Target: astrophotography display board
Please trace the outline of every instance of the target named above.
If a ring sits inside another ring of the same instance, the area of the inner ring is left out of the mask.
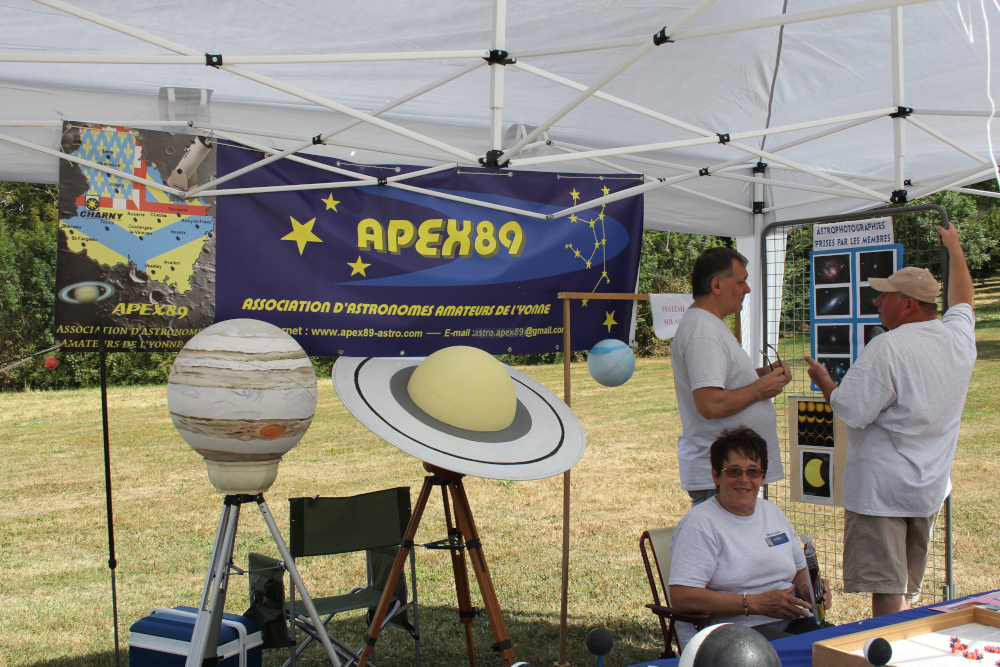
[[[791,461],[790,500],[798,502],[833,505],[841,505],[842,473],[845,464],[848,438],[845,424],[833,414],[832,410],[822,397],[789,396],[788,401],[788,433]]]
[[[871,667],[863,654],[863,648],[868,639],[880,637],[891,643],[892,655],[889,665],[912,667],[956,667],[966,665],[993,665],[1000,657],[995,651],[1000,651],[1000,613],[980,608],[968,608],[813,643],[812,667]]]
[[[886,278],[902,267],[903,245],[892,244],[817,251],[811,252],[810,309],[811,356],[826,367],[834,381],[838,384],[871,338],[881,332],[878,309],[874,302],[879,293],[869,285],[869,277]]]
[[[66,352],[96,350],[101,335],[110,351],[178,351],[187,340],[215,321],[215,207],[213,198],[179,199],[149,185],[62,159],[60,168],[55,317],[55,336]],[[215,148],[190,135],[112,126],[98,126],[67,121],[63,124],[62,152],[157,184],[167,184],[183,160],[193,164],[186,178],[189,184],[209,182],[215,175]]]

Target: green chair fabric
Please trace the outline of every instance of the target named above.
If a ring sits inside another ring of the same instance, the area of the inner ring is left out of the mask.
[[[367,610],[370,619],[387,582],[411,515],[410,487],[399,487],[348,497],[306,497],[290,498],[290,521],[289,550],[294,559],[365,551],[367,566],[367,582],[344,594],[313,598],[317,611],[327,625],[335,615],[355,610]],[[421,660],[417,618],[414,554],[410,549],[410,580],[413,591],[413,602],[409,601],[405,574],[401,576],[394,590],[395,613],[391,610],[386,622],[406,629],[414,639],[416,664]],[[296,654],[316,635],[311,620],[304,616],[304,607],[295,601],[293,596],[285,610],[290,616],[294,614],[297,626],[311,636],[297,649]],[[331,634],[331,640],[347,654],[348,662],[357,658],[357,652]],[[408,612],[413,609],[413,625],[409,621]]]

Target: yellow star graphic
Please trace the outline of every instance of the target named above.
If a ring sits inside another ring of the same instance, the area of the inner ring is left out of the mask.
[[[591,261],[587,260],[586,261],[586,267],[587,269],[591,268],[592,264]]]
[[[605,196],[606,196],[610,194],[610,190],[606,186],[602,188],[602,191]]]
[[[578,218],[575,214],[571,214],[570,217],[570,221],[571,223],[575,223],[578,222]]]
[[[591,228],[593,228],[597,221],[595,220],[589,220],[588,223]]]
[[[331,193],[327,199],[321,199],[326,205],[326,210],[331,210],[337,211],[336,206],[341,202],[334,200]]]
[[[296,241],[301,256],[305,247],[308,242],[322,242],[322,240],[313,233],[312,229],[315,222],[315,218],[305,223],[299,223],[294,217],[290,217],[291,222],[293,227],[293,231],[280,239],[287,240]]]
[[[571,194],[573,201],[578,201],[581,194],[574,189],[570,194]]]
[[[605,216],[603,212],[601,212],[598,217],[599,220],[603,221]]]
[[[588,305],[589,299],[583,299],[582,302],[582,306],[585,307]]]
[[[602,325],[607,326],[609,334],[612,327],[618,323],[614,320],[614,311],[608,312],[606,310],[606,319]]]
[[[365,270],[371,264],[362,262],[360,255],[355,263],[347,263],[352,269],[351,277],[352,276],[359,273],[364,277],[366,277]]]
[[[602,271],[602,276],[604,279],[609,281],[608,275],[606,271]]]

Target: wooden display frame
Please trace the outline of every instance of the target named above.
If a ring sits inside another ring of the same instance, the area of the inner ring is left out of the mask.
[[[813,644],[812,661],[813,667],[871,667],[869,662],[862,656],[850,652],[861,650],[868,639],[880,637],[890,642],[938,631],[971,623],[975,623],[1000,628],[1000,613],[977,607],[973,607],[956,611],[936,614],[923,618],[820,641]],[[973,664],[985,664],[985,662],[967,661]],[[887,667],[893,667],[891,661]]]

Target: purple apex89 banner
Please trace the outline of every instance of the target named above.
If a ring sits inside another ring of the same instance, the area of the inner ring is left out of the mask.
[[[293,335],[310,355],[387,356],[423,356],[452,345],[471,345],[494,354],[555,352],[563,346],[563,314],[558,292],[633,292],[641,247],[643,198],[633,197],[558,219],[544,220],[383,185],[222,196],[217,197],[218,233],[216,320],[246,317],[271,322]],[[637,177],[513,172],[462,167],[403,181],[408,185],[545,214],[637,184]],[[633,301],[574,301],[571,328],[573,350],[588,349],[604,338],[625,339],[631,321]],[[263,187],[347,180],[329,171],[285,160],[254,170],[226,184],[232,188]],[[263,158],[263,154],[238,145],[218,146],[218,173],[227,174]],[[376,179],[419,170],[413,166],[342,166]],[[312,157],[337,167],[339,162]]]

